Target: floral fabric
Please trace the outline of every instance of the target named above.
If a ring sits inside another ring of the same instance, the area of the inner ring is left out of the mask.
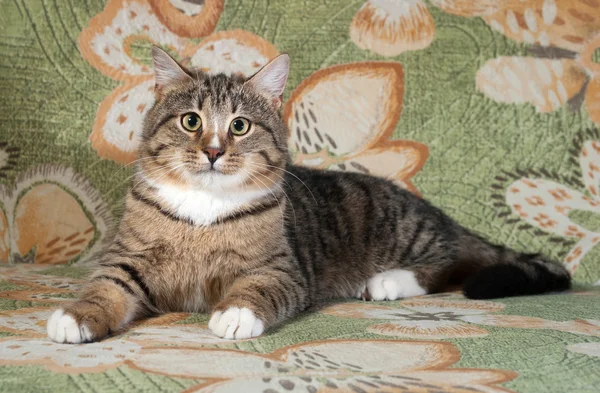
[[[600,314],[597,291],[591,285],[600,285],[600,84],[600,0],[124,0],[46,1],[18,0],[3,3],[0,15],[0,289],[0,391],[271,391],[533,392],[599,392],[598,357]],[[206,315],[173,314],[146,321],[104,342],[87,346],[62,346],[46,341],[44,327],[50,308],[72,298],[86,279],[80,267],[105,245],[118,218],[139,145],[142,118],[153,103],[153,79],[149,48],[158,44],[183,63],[207,71],[250,75],[278,54],[288,52],[293,60],[282,115],[290,130],[290,147],[295,163],[324,169],[361,172],[386,177],[437,205],[462,224],[496,241],[520,250],[542,252],[564,263],[582,289],[566,294],[485,302],[469,301],[453,293],[387,303],[342,302],[304,316],[260,338],[241,342],[217,341],[206,328]]]
[[[21,264],[1,268],[0,297],[0,392],[41,391],[51,385],[50,391],[79,392],[84,384],[95,391],[250,392],[439,392],[458,393],[481,392],[562,392],[572,388],[578,392],[593,392],[600,384],[596,370],[600,364],[600,321],[597,307],[600,291],[579,289],[569,293],[493,301],[471,301],[456,293],[439,294],[391,302],[350,301],[332,304],[315,313],[306,314],[258,338],[233,341],[218,339],[207,330],[208,314],[173,313],[141,321],[99,343],[75,345],[53,343],[46,337],[45,324],[54,309],[72,298],[85,280],[86,270],[75,268]]]

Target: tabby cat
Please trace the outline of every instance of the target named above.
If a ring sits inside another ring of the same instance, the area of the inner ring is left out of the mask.
[[[539,293],[570,288],[570,276],[562,265],[535,254],[525,254],[492,244],[463,228],[434,206],[389,181],[363,174],[317,170],[291,165],[287,146],[288,130],[279,112],[289,67],[289,56],[280,55],[248,79],[238,75],[212,75],[182,67],[163,50],[153,47],[156,102],[146,116],[136,175],[125,201],[125,210],[115,240],[100,257],[99,265],[76,301],[54,312],[46,325],[50,338],[57,342],[76,343],[97,341],[126,327],[129,322],[147,316],[176,311],[212,313],[208,326],[215,335],[232,340],[260,336],[263,331],[329,299],[350,297],[380,301],[422,295],[442,290],[449,283],[464,281],[464,292],[468,298],[492,298]]]

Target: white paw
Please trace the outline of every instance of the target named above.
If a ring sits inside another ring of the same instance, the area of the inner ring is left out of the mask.
[[[365,300],[365,296],[366,284],[363,284],[357,291],[355,294],[355,297],[358,299]]]
[[[229,339],[245,339],[260,336],[264,330],[264,323],[260,319],[256,318],[253,312],[247,308],[243,308],[231,307],[224,312],[218,311],[213,313],[209,322],[209,329],[216,335],[222,338]]]
[[[72,316],[65,314],[63,309],[58,309],[52,314],[47,323],[47,330],[49,338],[58,343],[70,343],[75,344],[92,341],[92,335],[86,324],[79,325]]]
[[[394,300],[402,298],[425,295],[428,292],[420,286],[413,272],[401,269],[395,269],[383,272],[376,275],[367,281],[367,287],[371,300],[377,301],[386,300]]]

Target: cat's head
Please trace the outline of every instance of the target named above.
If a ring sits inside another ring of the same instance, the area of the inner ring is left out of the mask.
[[[288,132],[280,114],[281,101],[289,69],[289,57],[285,54],[277,57],[250,78],[221,74],[213,75],[183,67],[161,49],[154,47],[152,52],[155,72],[155,103],[145,118],[138,168],[140,174],[151,183],[166,183],[184,188],[226,190],[233,190],[241,188],[268,188],[279,181],[288,158],[287,143]]]

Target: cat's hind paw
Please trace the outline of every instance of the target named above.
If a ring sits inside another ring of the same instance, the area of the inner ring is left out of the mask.
[[[217,311],[213,313],[209,322],[209,328],[213,333],[219,337],[227,339],[246,339],[259,336],[264,332],[264,325],[263,321],[256,317],[250,309],[244,308],[231,307],[224,311]]]
[[[424,295],[428,293],[420,284],[412,271],[400,269],[393,269],[378,274],[368,280],[366,293],[368,293],[370,299],[375,301],[392,300]]]
[[[63,309],[58,309],[52,314],[47,323],[47,330],[49,338],[58,343],[66,343],[77,344],[92,341],[92,333],[86,325],[77,323],[75,319],[69,314],[65,313]]]

